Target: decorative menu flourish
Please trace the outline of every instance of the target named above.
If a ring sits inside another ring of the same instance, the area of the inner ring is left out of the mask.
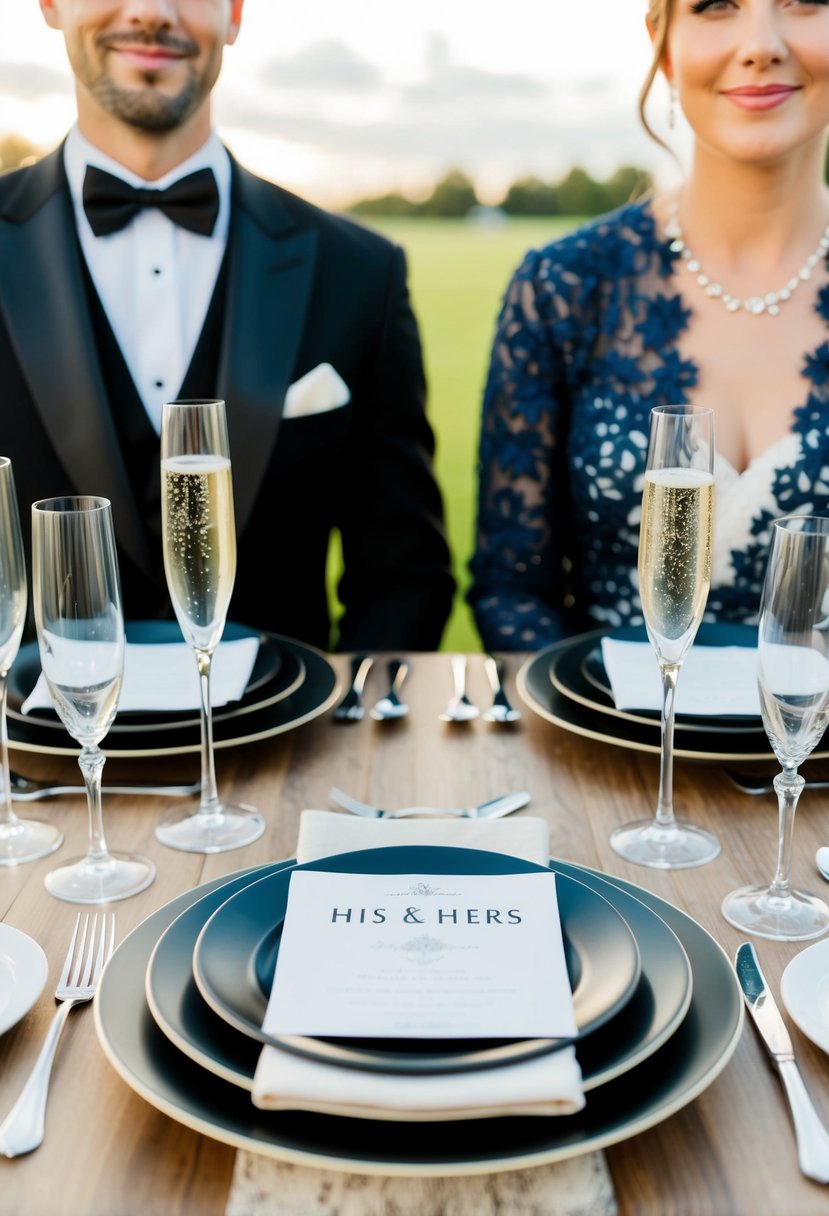
[[[291,877],[286,915],[274,981],[263,1026],[268,1033],[361,1037],[466,1038],[571,1037],[576,1031],[553,873],[498,875],[371,875],[297,871]]]

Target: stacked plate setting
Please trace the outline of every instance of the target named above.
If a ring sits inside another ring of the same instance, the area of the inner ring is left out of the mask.
[[[725,1066],[740,1036],[744,1007],[730,962],[715,941],[690,917],[639,887],[568,863],[553,861],[578,1031],[576,1047],[587,1103],[576,1115],[485,1118],[444,1123],[384,1121],[305,1112],[259,1110],[251,1100],[254,1073],[264,1042],[332,1064],[405,1074],[501,1066],[560,1046],[548,1040],[430,1042],[399,1040],[271,1039],[260,1030],[276,962],[293,860],[286,860],[207,883],[181,896],[149,917],[120,945],[108,966],[95,1001],[96,1028],[105,1053],[124,1080],[150,1103],[177,1120],[218,1140],[290,1161],[359,1172],[442,1175],[500,1170],[553,1161],[622,1140],[667,1117],[697,1096]],[[324,858],[300,868],[354,874],[499,874],[537,872],[541,867],[504,855],[467,849],[405,846],[375,849]]]
[[[656,711],[627,712],[616,708],[602,659],[601,642],[604,636],[647,643],[644,626],[639,629],[625,628],[613,630],[601,629],[564,640],[544,649],[522,666],[517,682],[522,697],[533,711],[569,731],[626,748],[658,754],[660,749],[660,714]],[[772,750],[760,716],[741,715],[702,717],[677,713],[673,751],[676,758],[724,762],[773,760]],[[702,624],[693,644],[704,646],[757,646],[757,628],[735,624]],[[811,758],[829,758],[829,750],[816,750]]]
[[[336,673],[323,653],[305,644],[273,633],[261,633],[259,650],[243,698],[213,711],[214,745],[219,748],[251,742],[289,730],[325,712],[333,704],[337,691]],[[198,709],[188,712],[119,712],[102,746],[108,758],[157,756],[200,752],[200,726]],[[24,715],[20,707],[34,687],[40,673],[40,658],[36,642],[22,646],[8,677],[7,719],[10,744],[20,750],[77,757],[78,745],[68,736],[53,709],[34,710]],[[133,621],[125,626],[129,644],[185,644],[176,621]],[[228,621],[222,639],[226,641],[257,635],[254,630]]]

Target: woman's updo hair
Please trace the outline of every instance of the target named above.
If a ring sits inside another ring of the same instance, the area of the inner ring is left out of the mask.
[[[639,115],[645,130],[656,142],[665,147],[664,141],[653,131],[646,117],[646,105],[654,81],[659,71],[664,58],[673,0],[647,0],[647,21],[653,36],[653,59],[639,95]]]

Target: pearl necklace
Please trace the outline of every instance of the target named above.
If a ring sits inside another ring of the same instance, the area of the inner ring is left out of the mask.
[[[780,289],[761,296],[752,296],[743,300],[731,295],[717,282],[712,280],[703,270],[699,261],[687,244],[678,221],[678,206],[674,203],[666,228],[666,234],[670,239],[670,251],[680,254],[688,269],[695,276],[698,283],[709,297],[720,299],[728,311],[734,313],[743,310],[756,317],[765,313],[774,317],[780,313],[781,305],[788,300],[801,283],[810,279],[813,269],[829,252],[829,224],[824,231],[817,247],[797,273]]]

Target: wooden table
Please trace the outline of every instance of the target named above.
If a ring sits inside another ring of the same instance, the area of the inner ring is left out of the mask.
[[[524,814],[544,816],[550,823],[552,855],[597,868],[644,886],[698,919],[732,956],[742,936],[720,916],[721,898],[735,886],[771,877],[778,820],[773,797],[750,797],[735,790],[717,766],[677,761],[674,799],[682,814],[717,831],[723,846],[721,857],[699,869],[662,873],[624,863],[607,843],[612,827],[651,810],[657,789],[658,757],[581,738],[559,729],[528,710],[515,729],[477,721],[461,728],[437,720],[452,688],[448,655],[415,655],[406,693],[412,713],[401,722],[336,725],[329,714],[272,740],[216,753],[221,793],[259,806],[269,824],[263,839],[241,850],[210,857],[169,851],[154,840],[153,827],[167,800],[111,796],[104,804],[109,847],[144,852],[156,861],[158,876],[148,891],[114,906],[121,938],[153,911],[193,885],[241,868],[293,855],[301,810],[327,806],[327,790],[334,784],[378,804],[464,805],[516,788],[530,789],[533,802]],[[10,1161],[0,1157],[0,1212],[23,1216],[224,1216],[236,1150],[173,1122],[137,1096],[114,1071],[99,1046],[90,1009],[72,1013],[59,1050],[51,1088],[45,1143],[36,1153]],[[800,1216],[829,1212],[829,1191],[805,1179],[798,1170],[792,1129],[782,1091],[748,1019],[730,1064],[700,1097],[661,1124],[606,1150],[619,1212],[647,1216]],[[54,1010],[53,994],[75,909],[46,895],[42,880],[53,859],[0,870],[0,915],[35,938],[46,951],[50,967],[48,985],[32,1011],[0,1039],[0,1117],[5,1114],[26,1078]],[[824,793],[806,792],[796,825],[794,879],[810,889],[821,886],[813,862],[816,846],[829,841],[829,800]],[[64,827],[67,839],[57,858],[84,852],[87,826],[84,798],[65,797],[29,806]],[[829,1124],[829,1070],[825,1056],[790,1023],[798,1059],[816,1105]],[[198,757],[109,762],[104,776],[197,776]],[[12,763],[29,775],[75,777],[74,761],[12,750]],[[758,941],[758,953],[776,994],[783,969],[801,946]],[[481,655],[470,656],[469,692],[479,705],[489,700]],[[382,681],[377,670],[368,691],[379,696]],[[522,659],[514,655],[508,666],[513,677]],[[333,660],[344,679],[348,660]]]

